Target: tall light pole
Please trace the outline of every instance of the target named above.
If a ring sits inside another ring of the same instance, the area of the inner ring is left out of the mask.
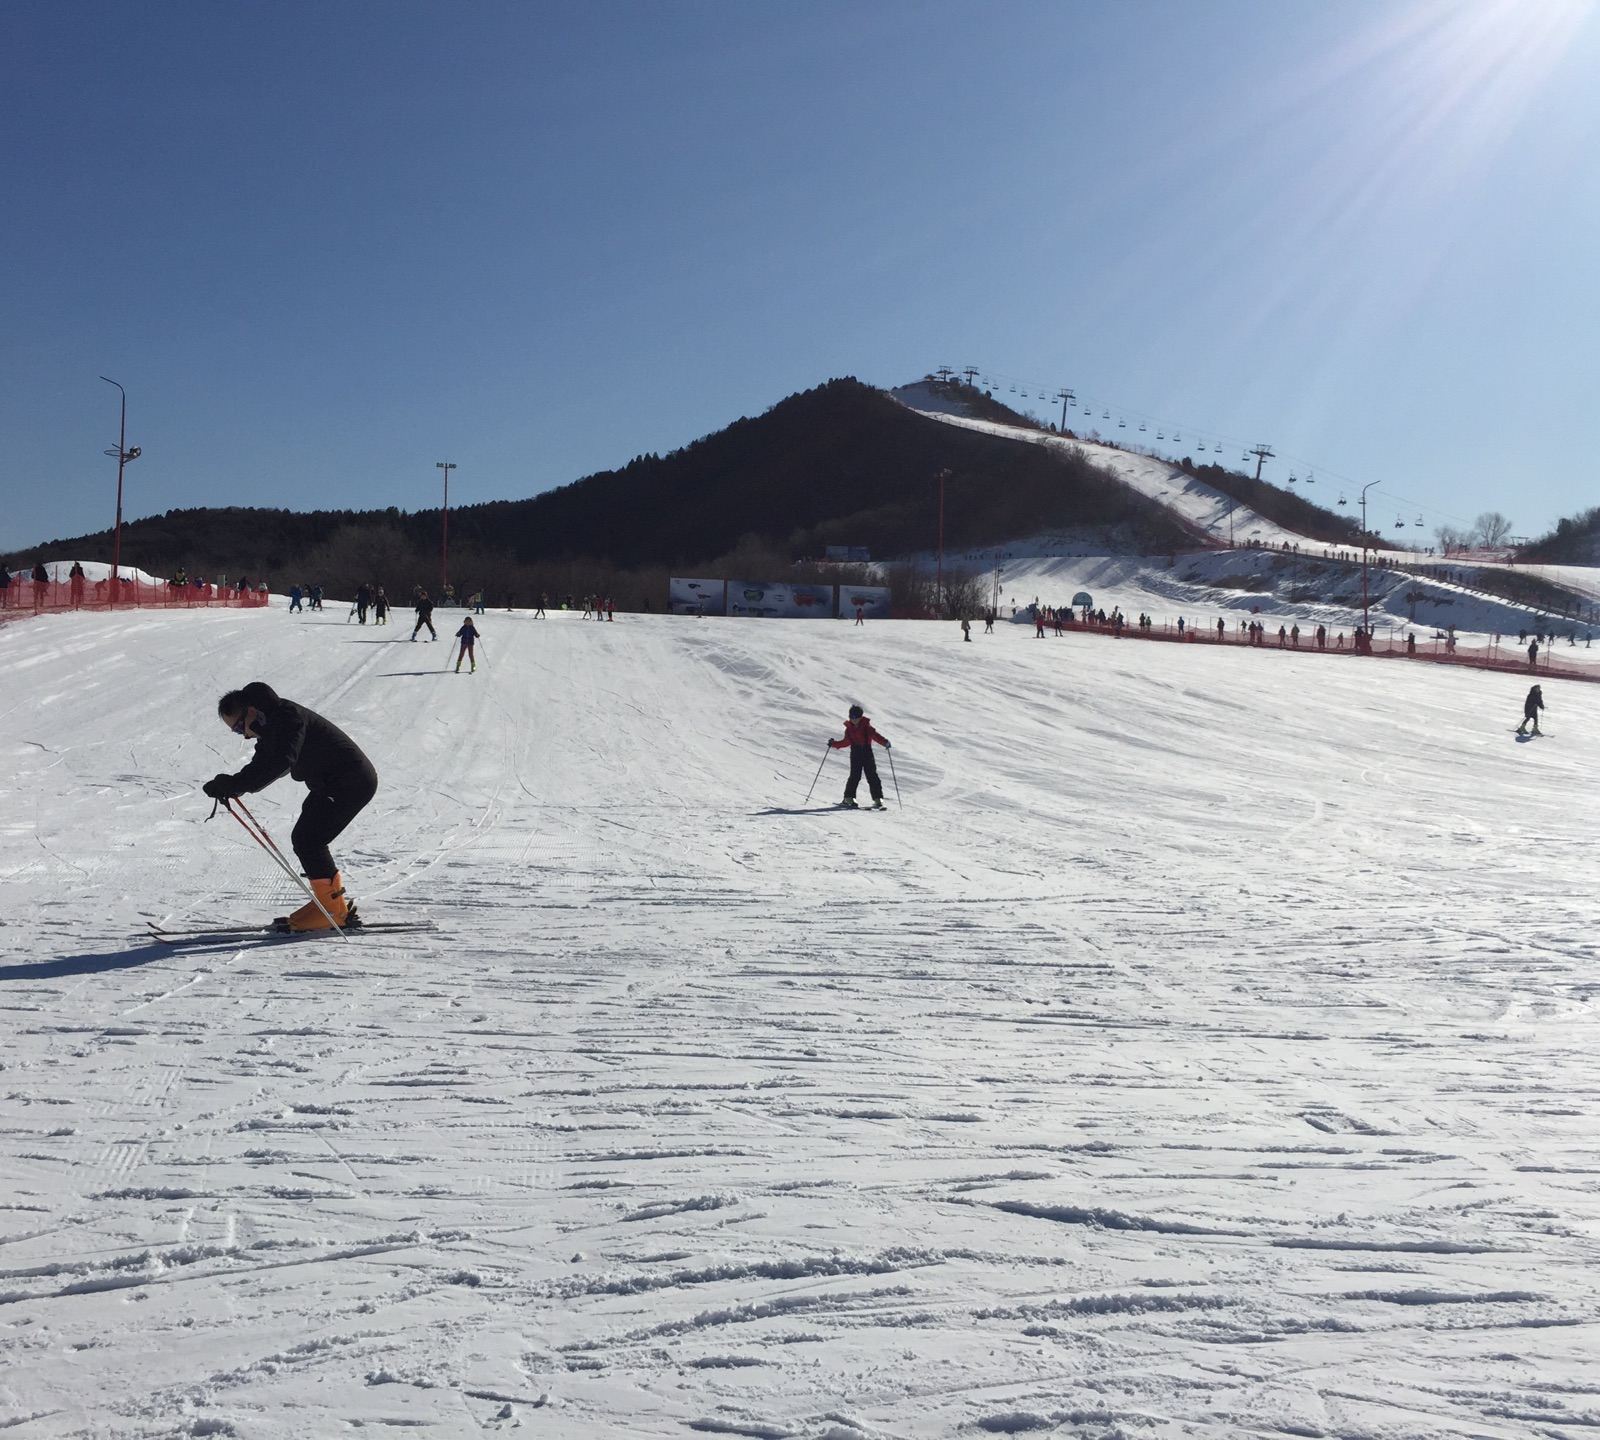
[[[111,580],[109,589],[110,603],[114,607],[117,597],[120,556],[120,530],[122,519],[123,474],[126,463],[139,457],[142,452],[139,447],[128,448],[126,444],[126,396],[124,387],[108,377],[100,376],[102,380],[117,387],[121,395],[121,415],[118,447],[104,451],[105,455],[118,457],[117,490]]]
[[[444,483],[441,540],[441,598],[443,590],[448,584],[447,550],[448,528],[448,488],[450,471],[458,467],[452,462],[436,462],[436,467],[442,470]]]
[[[1366,492],[1380,482],[1374,481],[1363,487],[1360,498],[1362,521],[1363,556],[1362,567],[1363,597],[1363,627],[1368,643],[1370,643],[1370,628],[1368,622],[1368,608],[1369,604],[1368,585],[1368,536],[1366,516]]]

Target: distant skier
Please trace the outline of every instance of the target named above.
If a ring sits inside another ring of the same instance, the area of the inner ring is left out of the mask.
[[[367,614],[372,602],[372,590],[370,585],[363,583],[358,588],[355,599],[355,607],[360,624],[365,625],[367,621]]]
[[[290,598],[289,613],[303,612],[302,600],[303,594],[302,588],[298,583],[291,587],[289,594]]]
[[[1516,732],[1520,735],[1525,733],[1525,728],[1531,721],[1533,736],[1542,735],[1539,725],[1538,712],[1545,707],[1542,697],[1541,685],[1534,684],[1526,695],[1524,706],[1524,717]]]
[[[80,563],[75,560],[69,572],[69,579],[71,602],[74,608],[81,607],[84,601],[85,583],[85,573]]]
[[[429,631],[431,640],[437,640],[438,636],[431,619],[434,606],[426,590],[418,589],[415,607],[417,618],[411,639],[414,643],[420,631],[425,625]]]
[[[378,779],[372,763],[346,734],[314,711],[278,696],[268,684],[258,681],[222,696],[217,714],[234,733],[257,742],[255,755],[238,774],[218,774],[201,788],[207,796],[222,801],[263,789],[285,775],[306,784],[310,790],[291,834],[291,844],[317,898],[336,924],[343,926],[353,913],[328,846],[374,796]],[[293,932],[329,929],[329,920],[316,903],[309,902],[277,923]]]
[[[968,618],[963,617],[960,622],[960,627],[962,631],[963,640],[969,643],[971,639],[970,632],[970,622]]]
[[[1537,669],[1537,664],[1539,649],[1539,643],[1537,637],[1528,643],[1528,655],[1530,671]]]
[[[474,648],[479,635],[470,614],[455,634],[455,638],[459,641],[459,651],[455,664],[455,673],[459,673],[463,659],[470,661],[470,673],[475,673],[476,665]]]
[[[389,602],[383,585],[377,585],[373,599],[374,623],[378,625],[385,625],[388,621]]]
[[[861,777],[865,773],[874,808],[883,808],[883,792],[871,748],[874,742],[891,749],[890,742],[875,730],[860,704],[851,704],[843,739],[829,739],[830,749],[850,749],[851,767],[842,803],[845,808],[857,808],[856,795]]]

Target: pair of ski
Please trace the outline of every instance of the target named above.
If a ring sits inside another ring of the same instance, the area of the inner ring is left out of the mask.
[[[165,943],[179,943],[219,939],[224,940],[246,937],[275,938],[319,938],[338,933],[348,936],[370,933],[410,933],[429,932],[438,928],[433,921],[367,922],[359,920],[337,932],[326,929],[307,931],[291,931],[275,924],[261,925],[242,925],[200,928],[171,929],[151,921],[146,921],[151,939]]]
[[[841,801],[833,808],[844,809],[863,809],[879,811],[883,811],[887,809],[886,805],[880,800],[868,806],[862,806],[852,801]]]

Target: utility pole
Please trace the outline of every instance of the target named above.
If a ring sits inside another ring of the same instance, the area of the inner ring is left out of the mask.
[[[944,606],[942,575],[944,552],[944,501],[945,481],[951,472],[947,469],[942,469],[938,474],[939,488],[936,587],[936,604],[941,617]]]
[[[444,482],[441,541],[441,600],[443,596],[443,590],[448,584],[447,547],[448,531],[448,488],[450,471],[458,467],[452,462],[436,462],[436,468],[442,469]]]
[[[1362,543],[1363,551],[1362,570],[1363,626],[1366,645],[1370,645],[1370,629],[1368,621],[1369,594],[1368,589],[1368,536],[1366,517],[1366,495],[1368,490],[1380,482],[1374,481],[1363,487],[1360,498],[1362,518]]]
[[[1259,444],[1247,453],[1257,456],[1257,463],[1255,477],[1258,482],[1261,478],[1262,469],[1265,461],[1270,458],[1274,458],[1274,453],[1268,445]]]
[[[979,373],[978,368],[969,366],[964,368],[961,373],[966,377],[966,382],[969,388],[973,388],[973,377]]]
[[[1062,416],[1060,426],[1061,431],[1065,431],[1067,427],[1066,422],[1066,413],[1068,404],[1076,400],[1075,393],[1066,387],[1058,392],[1054,398],[1062,402]]]
[[[126,391],[119,383],[101,375],[102,380],[117,387],[121,395],[121,418],[119,430],[119,443],[115,450],[109,448],[104,451],[105,455],[119,458],[111,581],[108,591],[111,606],[115,607],[119,585],[120,545],[120,529],[122,521],[123,476],[126,463],[138,458],[142,453],[140,447],[128,448],[126,442]]]

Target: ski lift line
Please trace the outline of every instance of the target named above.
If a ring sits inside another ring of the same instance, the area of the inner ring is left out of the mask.
[[[1154,424],[1161,440],[1169,423],[1145,412],[1114,404],[1108,397],[1098,397],[1078,387],[1070,387],[1073,395],[1069,408],[1078,411],[1083,423],[1092,424],[1098,409],[1100,421],[1117,420],[1117,429],[1128,429],[1132,421],[1146,434]],[[1290,484],[1314,484],[1319,470],[1324,483],[1346,489],[1361,486],[1355,478],[1323,465],[1278,451],[1274,459],[1293,466]],[[985,377],[985,388],[997,391],[1003,387],[1020,398],[1059,399],[1060,386],[990,370]],[[1195,455],[1223,455],[1231,444],[1245,453],[1241,464],[1251,463],[1255,458],[1249,442],[1225,434],[1188,426]],[[1425,528],[1429,513],[1441,521],[1465,527],[1472,523],[1463,517],[1453,516],[1387,488],[1387,497],[1406,507],[1416,506],[1419,518],[1411,524]],[[1172,425],[1172,444],[1184,444],[1180,437],[1184,427]]]

